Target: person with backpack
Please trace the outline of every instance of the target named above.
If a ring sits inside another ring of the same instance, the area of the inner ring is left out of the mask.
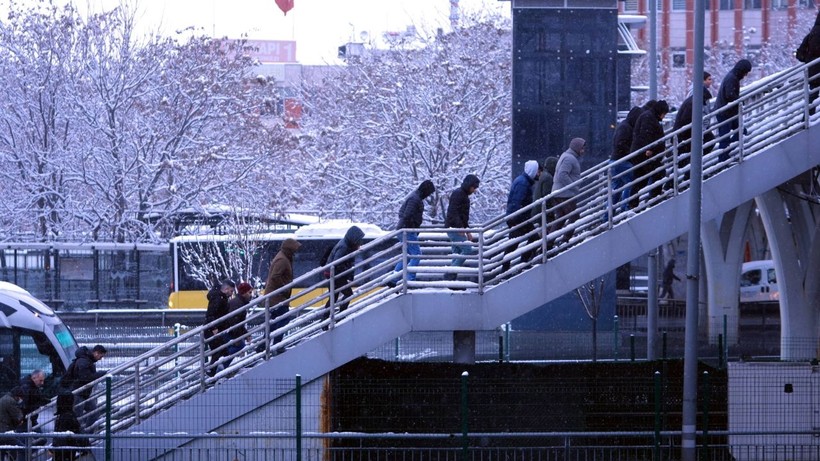
[[[105,373],[96,369],[96,362],[100,361],[107,353],[106,348],[99,344],[90,349],[84,345],[75,352],[75,357],[63,377],[61,385],[74,393],[74,403],[76,410],[76,416],[84,428],[88,428],[95,417],[94,413],[97,408],[96,398],[91,398],[93,386],[84,387],[105,375]],[[82,388],[81,392],[74,392]]]

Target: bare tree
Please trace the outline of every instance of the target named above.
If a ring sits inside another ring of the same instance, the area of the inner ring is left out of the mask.
[[[503,199],[509,186],[511,133],[510,118],[510,29],[490,22],[481,22],[429,40],[422,46],[409,47],[402,44],[390,50],[366,52],[364,56],[349,60],[347,66],[327,75],[319,85],[304,88],[304,99],[307,110],[303,123],[304,134],[299,147],[317,173],[311,184],[315,207],[325,210],[369,210],[368,219],[383,225],[392,225],[399,202],[424,179],[432,178],[439,189],[428,212],[434,219],[443,220],[444,198],[469,173],[477,174],[482,180],[480,192],[473,197],[474,222],[498,214],[503,208]]]
[[[575,291],[584,308],[587,315],[592,320],[592,335],[593,361],[597,361],[597,347],[598,343],[597,324],[600,313],[602,301],[605,294],[605,288],[608,275],[606,275],[593,280],[577,288]]]

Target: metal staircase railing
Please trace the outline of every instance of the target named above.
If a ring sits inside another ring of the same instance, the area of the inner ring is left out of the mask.
[[[111,370],[111,430],[122,431],[181,401],[203,392],[220,380],[270,359],[277,350],[295,348],[307,338],[325,334],[339,323],[365,310],[377,308],[385,299],[406,295],[416,289],[463,289],[480,294],[594,235],[605,232],[663,201],[673,199],[688,188],[688,154],[681,155],[679,137],[684,128],[665,134],[664,140],[669,146],[659,157],[662,165],[648,175],[659,173],[661,178],[638,192],[642,202],[629,212],[614,212],[623,202],[613,198],[611,167],[618,162],[634,162],[629,171],[634,172],[649,160],[637,161],[637,152],[614,163],[605,162],[585,171],[578,183],[581,192],[574,198],[578,206],[571,215],[572,223],[562,229],[550,228],[549,218],[556,209],[551,203],[552,194],[509,216],[500,216],[469,230],[478,240],[467,243],[475,250],[463,267],[447,265],[452,257],[446,228],[407,229],[392,232],[383,238],[396,242],[384,250],[354,263],[355,282],[343,286],[334,286],[336,264],[318,268],[296,279],[294,283],[254,300],[242,310],[227,316],[247,315],[247,319],[231,328],[248,330],[236,339],[213,350],[208,348],[202,332],[226,320],[222,319],[198,327]],[[809,117],[807,65],[800,65],[745,87],[736,105],[740,107],[741,127],[725,136],[739,136],[725,151],[717,148],[704,157],[704,173],[707,181],[716,174],[764,151],[770,146],[818,123],[820,115]],[[409,268],[406,245],[395,240],[405,232],[421,232],[422,263]],[[290,311],[277,318],[270,317],[273,306],[265,307],[269,297],[285,293]],[[518,226],[527,226],[529,232],[512,239],[506,221],[517,214],[528,217]],[[299,293],[291,295],[291,288],[304,285],[304,289],[325,291],[319,298],[298,304]],[[329,296],[329,292],[338,293],[351,287],[354,294],[348,310],[338,310],[343,300]],[[223,354],[231,343],[246,344],[240,352],[225,355],[213,364],[209,363],[214,354]],[[97,420],[91,430],[101,430],[105,408],[101,406],[87,417]],[[365,251],[383,244],[380,238],[340,261],[361,258]],[[96,399],[105,395],[101,379],[86,387],[97,385],[90,398]],[[331,271],[331,278],[311,285],[306,282],[327,270]],[[521,261],[520,256],[530,250],[536,250],[537,256],[529,261]],[[455,273],[459,278],[454,281],[443,280],[443,273]],[[394,272],[393,268],[398,261],[404,262],[402,271]],[[573,236],[566,240],[558,239],[571,228]],[[704,147],[715,147],[723,138],[719,137]],[[45,413],[40,419],[42,425],[51,423]],[[418,280],[408,281],[409,272],[414,272]],[[278,335],[285,335],[281,341],[273,342]]]

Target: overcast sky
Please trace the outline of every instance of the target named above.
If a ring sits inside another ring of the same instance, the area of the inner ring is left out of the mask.
[[[294,8],[284,15],[273,0],[73,0],[83,11],[87,4],[96,9],[109,8],[121,2],[127,2],[137,7],[139,24],[147,30],[159,28],[164,34],[189,26],[199,27],[203,32],[221,37],[240,38],[243,34],[252,39],[297,40],[297,59],[304,64],[336,63],[337,47],[349,41],[361,41],[365,36],[372,40],[380,39],[384,31],[404,31],[410,25],[415,25],[417,29],[434,32],[439,26],[449,30],[450,0],[294,0]],[[495,0],[458,0],[462,15],[483,11],[496,11],[509,15],[510,2]]]

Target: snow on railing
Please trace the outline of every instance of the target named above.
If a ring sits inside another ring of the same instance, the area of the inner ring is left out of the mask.
[[[453,257],[447,233],[458,229],[434,228],[398,230],[367,244],[354,254],[303,275],[289,285],[254,300],[243,309],[208,324],[200,326],[109,371],[112,380],[111,401],[113,431],[124,430],[192,395],[205,391],[218,380],[269,359],[278,351],[294,346],[304,339],[321,334],[346,318],[376,306],[386,299],[405,294],[412,289],[470,289],[479,293],[515,274],[541,262],[592,236],[602,233],[661,202],[676,196],[688,188],[689,154],[680,154],[680,135],[687,127],[666,133],[663,140],[669,147],[651,159],[640,159],[637,151],[616,162],[604,162],[584,172],[581,179],[565,188],[579,187],[580,191],[573,199],[577,207],[569,216],[571,223],[557,229],[550,219],[556,211],[551,194],[508,216],[498,216],[468,231],[478,238],[465,244],[473,250],[462,267],[449,265]],[[739,106],[740,126],[704,145],[704,178],[708,178],[818,121],[818,117],[809,118],[807,66],[802,64],[744,88],[738,101],[709,115]],[[232,340],[210,351],[202,332],[242,314],[248,317],[230,328],[230,332],[238,332]],[[420,232],[421,264],[409,267],[406,243],[395,240],[409,232]],[[354,259],[355,282],[336,286],[335,265]],[[624,186],[612,191],[613,166],[629,161],[628,173],[635,177]],[[283,315],[272,319],[273,306],[265,307],[272,296],[285,294],[290,309]],[[633,206],[627,211],[617,212],[626,204],[619,197],[624,188],[634,188],[645,178],[653,179],[633,195]],[[339,293],[348,288],[354,292],[348,309],[340,311]],[[100,430],[106,406],[101,406],[87,417],[96,420],[91,430]],[[85,386],[94,388],[91,399],[104,398],[103,379]],[[394,243],[360,261],[355,260],[386,241]],[[509,219],[521,215],[527,218],[510,230],[506,224]],[[297,287],[303,292],[318,292],[318,297],[307,300],[293,289]],[[317,283],[309,282],[329,270],[332,276]],[[520,261],[520,257],[531,250],[537,255],[529,261]],[[525,234],[511,239],[511,231],[526,228]],[[239,352],[227,353],[229,346],[245,344]],[[444,273],[457,274],[458,280],[445,280]],[[396,273],[392,269],[400,260],[404,267]],[[48,418],[40,417],[41,426],[52,423]],[[730,144],[726,150],[718,147],[721,141]],[[716,133],[721,124],[715,124],[710,128]],[[210,364],[214,355],[222,356]],[[408,280],[412,272],[417,280]]]

